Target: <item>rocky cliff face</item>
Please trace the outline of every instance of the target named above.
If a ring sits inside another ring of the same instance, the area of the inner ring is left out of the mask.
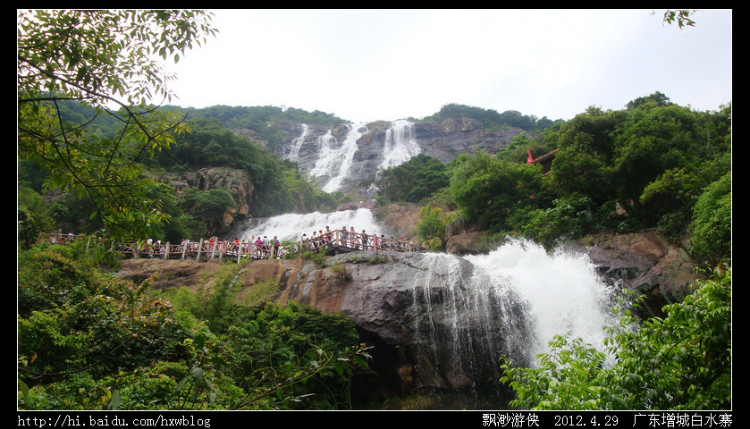
[[[618,234],[603,234],[593,237],[594,245],[583,246],[579,243],[575,247],[588,254],[602,276],[635,292],[646,296],[646,305],[640,310],[645,317],[663,316],[662,308],[666,305],[680,302],[692,291],[691,286],[699,279],[704,278],[698,271],[698,266],[691,258],[685,249],[678,245],[669,243],[662,235],[655,231],[647,231],[640,233]]]
[[[253,261],[241,275],[241,288],[236,299],[241,300],[258,282],[273,279],[279,283],[278,302],[283,304],[291,300],[318,308],[324,312],[344,314],[354,321],[364,341],[374,346],[371,372],[360,374],[356,381],[361,388],[352,393],[362,400],[382,400],[392,396],[427,390],[472,391],[484,387],[485,380],[491,380],[488,385],[495,390],[500,376],[497,366],[498,352],[515,356],[511,324],[523,330],[524,315],[521,304],[491,303],[492,312],[462,311],[457,315],[456,302],[473,305],[472,301],[453,301],[456,295],[472,296],[467,286],[445,279],[472,278],[474,267],[466,261],[456,257],[447,265],[445,255],[357,252],[330,257],[325,269],[302,259]],[[153,288],[183,287],[190,282],[203,281],[219,269],[219,263],[170,260],[160,261],[139,259],[124,261],[120,276],[137,281],[154,278]],[[202,283],[192,287],[199,291]],[[490,301],[501,300],[491,296]]]
[[[445,163],[449,162],[461,153],[473,154],[479,151],[495,153],[510,143],[513,138],[525,132],[521,128],[510,127],[497,131],[484,131],[480,122],[467,118],[457,118],[455,119],[448,119],[440,123],[415,123],[415,131],[424,153]]]
[[[425,122],[413,122],[413,137],[420,151],[443,162],[449,162],[461,153],[473,154],[480,150],[494,153],[509,144],[513,138],[524,132],[521,128],[509,127],[499,131],[486,131],[478,121],[467,118],[447,119],[441,123]],[[372,181],[387,155],[387,134],[394,123],[386,121],[379,121],[359,126],[363,134],[356,140],[356,148],[347,178],[343,181],[341,189],[345,193],[352,192],[361,197],[368,197],[368,182]],[[335,147],[341,147],[350,128],[345,125],[332,128],[299,124],[287,124],[284,128],[286,132],[286,143],[276,150],[277,155],[294,160],[298,163],[300,170],[306,173],[313,173],[323,151],[321,139],[335,138]],[[323,185],[329,176],[320,176],[320,181]]]
[[[236,219],[243,219],[249,216],[252,210],[252,203],[255,190],[255,186],[249,174],[244,170],[221,167],[214,167],[180,173],[167,174],[158,177],[157,181],[169,183],[179,195],[189,187],[193,187],[202,191],[206,191],[217,188],[225,188],[230,192],[237,207],[230,212],[224,213],[222,220],[212,225],[207,225],[209,236],[227,234]]]

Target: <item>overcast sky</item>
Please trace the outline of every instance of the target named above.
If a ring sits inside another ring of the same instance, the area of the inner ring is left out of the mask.
[[[732,101],[732,10],[699,10],[694,14],[695,27],[662,24],[663,10],[338,10],[216,10],[213,25],[220,33],[187,53],[177,66],[167,68],[178,75],[170,87],[178,98],[170,104],[200,108],[215,105],[246,106],[272,105],[324,111],[352,121],[394,120],[409,117],[421,118],[437,112],[444,104],[457,103],[504,112],[513,109],[525,115],[568,120],[592,106],[619,111],[631,100],[660,91],[675,103],[698,110],[716,110]]]

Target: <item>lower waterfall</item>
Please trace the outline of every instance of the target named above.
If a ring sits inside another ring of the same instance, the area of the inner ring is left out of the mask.
[[[537,354],[547,351],[548,342],[556,335],[565,334],[580,338],[604,352],[605,327],[615,324],[611,310],[615,289],[599,277],[595,266],[586,255],[560,249],[550,252],[534,242],[522,240],[510,240],[487,254],[461,256],[443,253],[425,253],[405,256],[418,274],[382,286],[404,288],[411,297],[400,322],[404,324],[409,345],[424,355],[415,365],[425,366],[414,371],[433,372],[441,378],[431,387],[460,386],[475,390],[498,383],[500,376],[499,357],[506,354],[516,365],[537,366]],[[369,208],[329,213],[292,214],[273,217],[248,227],[243,234],[243,239],[258,235],[277,236],[281,239],[296,240],[304,233],[309,234],[329,226],[333,229],[353,226],[357,232],[365,229],[371,234],[390,234],[375,221]]]
[[[557,335],[567,334],[579,338],[604,352],[605,327],[616,323],[611,314],[614,290],[597,276],[594,266],[586,256],[561,250],[550,253],[536,243],[515,239],[484,255],[459,256],[441,253],[427,254],[422,260],[423,276],[404,280],[413,282],[414,308],[412,327],[417,345],[430,355],[430,364],[450,385],[474,388],[496,384],[501,375],[498,362],[502,354],[509,357],[514,364],[532,367],[538,365],[537,354],[548,351],[548,343]]]
[[[599,277],[594,265],[586,255],[560,249],[548,253],[540,244],[522,240],[514,240],[499,247],[486,255],[466,256],[465,258],[486,273],[486,288],[512,290],[525,305],[526,313],[534,332],[534,339],[526,344],[524,348],[532,360],[538,353],[546,351],[548,342],[556,335],[568,333],[574,337],[579,337],[604,352],[605,327],[615,323],[611,311],[616,291]]]

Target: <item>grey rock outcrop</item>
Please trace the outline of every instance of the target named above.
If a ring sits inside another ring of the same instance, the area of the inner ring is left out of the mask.
[[[698,270],[698,265],[691,258],[686,250],[678,245],[670,243],[655,230],[637,233],[601,235],[594,237],[596,244],[587,246],[580,245],[578,249],[588,254],[602,276],[634,292],[645,295],[645,305],[639,310],[644,317],[664,316],[662,309],[665,305],[681,302],[688,294],[692,293],[692,287],[696,281],[704,277]]]
[[[357,252],[331,257],[328,263],[339,268],[317,269],[308,264],[304,268],[288,266],[282,280],[282,291],[278,299],[282,303],[292,300],[327,311],[344,314],[354,321],[363,337],[375,345],[374,352],[377,369],[371,376],[370,386],[380,386],[381,391],[399,394],[426,389],[468,390],[479,388],[483,380],[499,380],[497,361],[500,354],[514,355],[524,334],[525,325],[523,307],[506,296],[477,296],[471,288],[469,279],[475,274],[473,265],[462,259],[450,255],[386,252]],[[493,311],[475,311],[481,305],[488,305]]]

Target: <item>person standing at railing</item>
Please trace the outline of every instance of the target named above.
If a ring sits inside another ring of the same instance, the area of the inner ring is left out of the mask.
[[[274,236],[274,237],[270,243],[271,245],[271,254],[270,259],[276,259],[278,255],[278,251],[279,249],[280,243],[277,236]]]
[[[262,254],[263,242],[260,236],[258,236],[255,242],[255,257],[259,259],[260,258],[262,258]]]
[[[310,237],[310,249],[314,251],[317,250],[318,244],[317,235],[317,231],[313,231],[312,235]]]

